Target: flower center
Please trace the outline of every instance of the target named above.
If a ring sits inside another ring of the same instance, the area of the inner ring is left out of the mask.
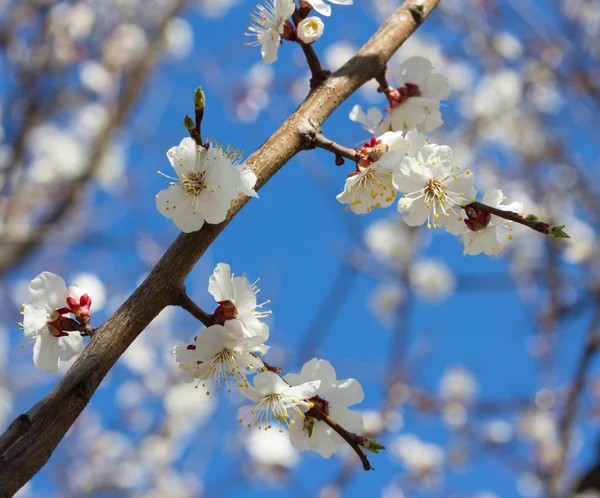
[[[225,321],[233,319],[238,319],[239,315],[236,307],[232,301],[227,300],[225,301],[218,302],[218,305],[213,315],[215,324],[224,325]]]
[[[445,194],[445,190],[444,186],[440,181],[431,179],[432,180],[428,180],[424,188],[424,192],[426,196],[427,202],[428,202],[434,199],[439,201],[443,201]]]
[[[57,310],[48,316],[47,324],[48,330],[53,337],[61,337],[68,336],[68,334],[62,330],[62,326],[61,321],[62,321],[62,317],[61,313]]]
[[[205,171],[200,173],[194,173],[190,176],[186,175],[181,175],[180,180],[181,187],[186,194],[197,195],[201,192],[207,188],[205,182]]]

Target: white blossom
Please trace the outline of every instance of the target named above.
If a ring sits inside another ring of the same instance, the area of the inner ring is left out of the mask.
[[[322,36],[324,29],[324,24],[320,18],[316,16],[312,16],[304,19],[298,24],[297,29],[297,36],[303,43],[308,44],[312,43],[317,40]]]
[[[398,200],[398,211],[404,215],[403,219],[410,226],[417,226],[427,223],[427,228],[436,228],[444,226],[452,230],[463,221],[462,207],[474,201],[477,192],[474,186],[474,174],[468,169],[463,172],[459,172],[460,168],[453,165],[453,158],[452,149],[448,146],[433,144],[428,144],[421,148],[417,154],[416,158],[406,157],[402,160],[400,168],[393,174],[393,184],[396,189],[406,193]]]
[[[433,68],[432,63],[424,57],[416,56],[408,59],[401,65],[395,75],[399,88],[393,91],[391,95],[391,109],[378,127],[379,132],[388,130],[397,131],[405,131],[416,128],[419,132],[430,132],[443,124],[440,111],[440,101],[446,99],[451,91],[447,78],[440,73],[432,72]]]
[[[456,280],[452,272],[442,261],[434,259],[421,259],[411,266],[409,276],[411,285],[417,294],[431,300],[441,300],[446,298],[453,292],[456,285]]]
[[[393,173],[398,170],[405,153],[409,148],[409,142],[399,133],[386,133],[379,137],[373,137],[370,142],[365,144],[360,150],[363,157],[358,163],[355,171],[350,174],[345,182],[344,191],[336,196],[339,203],[346,204],[346,212],[348,209],[357,214],[363,214],[371,212],[375,208],[389,207],[397,196],[392,183]],[[372,153],[378,154],[372,159]]]
[[[383,114],[378,108],[374,107],[369,108],[367,112],[365,113],[360,105],[356,104],[350,112],[349,117],[352,121],[362,124],[365,130],[372,134],[377,134],[379,126],[383,119]]]
[[[331,7],[323,0],[309,0],[310,5],[320,14],[326,16],[331,16]],[[328,0],[331,4],[346,5],[353,5],[353,0]]]
[[[313,381],[321,381],[314,398],[310,398],[312,402],[345,429],[358,435],[362,433],[363,423],[361,414],[347,408],[364,400],[364,395],[361,385],[354,379],[337,380],[334,368],[328,361],[314,358],[303,365],[300,374],[287,374],[283,379],[293,386],[301,385]],[[295,449],[299,451],[313,450],[326,458],[339,451],[345,440],[324,422],[307,416],[303,417],[292,415],[296,423],[290,426],[290,440]]]
[[[284,434],[277,431],[251,431],[245,441],[245,446],[249,455],[255,463],[262,467],[270,468],[275,467],[283,467],[287,469],[293,468],[298,462],[298,454],[291,444],[289,438]]]
[[[274,420],[278,423],[280,432],[283,426],[295,425],[296,421],[290,417],[296,414],[304,419],[304,413],[310,409],[311,405],[308,399],[314,396],[320,385],[320,381],[307,382],[297,386],[290,386],[279,376],[271,371],[267,371],[256,375],[253,380],[254,385],[239,391],[246,397],[255,403],[239,408],[239,422],[245,424],[248,428],[255,426],[259,429],[270,429]]]
[[[257,39],[247,44],[252,47],[260,45],[261,47],[262,63],[267,64],[274,63],[277,59],[277,54],[283,33],[286,21],[294,12],[295,8],[295,4],[294,0],[265,0],[265,5],[257,5],[255,12],[251,14],[251,23],[247,28],[246,36],[253,36]]]
[[[367,247],[375,256],[396,267],[400,267],[410,262],[414,250],[416,235],[413,230],[399,219],[378,219],[367,228],[364,237],[364,242]]]
[[[165,176],[171,180],[167,189],[161,191],[156,197],[156,203],[158,210],[181,230],[187,233],[199,230],[205,222],[215,224],[223,222],[227,215],[231,202],[236,196],[241,184],[240,171],[235,167],[240,155],[236,152],[211,144],[208,149],[197,145],[191,138],[185,137],[178,146],[168,150],[167,156],[178,177]]]
[[[260,336],[265,334],[265,329],[268,330],[267,325],[258,319],[271,315],[272,311],[260,311],[265,304],[270,304],[270,299],[258,305],[256,295],[260,290],[256,285],[259,279],[250,284],[245,274],[237,277],[231,273],[230,265],[219,262],[209,280],[208,291],[215,299],[219,305],[215,313],[219,313],[226,319],[236,319],[240,321],[243,331],[247,337]]]
[[[197,336],[193,345],[179,345],[174,348],[173,352],[180,367],[188,373],[188,381],[197,380],[196,388],[200,385],[205,388],[208,396],[215,385],[220,390],[226,389],[230,392],[228,382],[229,378],[240,388],[247,388],[249,385],[245,374],[253,373],[263,368],[263,363],[258,356],[266,353],[269,348],[263,344],[268,338],[268,327],[264,327],[262,334],[251,337],[245,336],[241,323],[237,320],[226,320],[223,325],[216,324],[202,330]]]
[[[70,295],[62,278],[50,272],[42,272],[32,280],[29,286],[29,290],[34,303],[23,306],[23,321],[22,325],[25,337],[35,342],[34,349],[34,364],[43,371],[54,372],[58,370],[60,361],[68,361],[78,354],[83,346],[83,340],[81,335],[78,331],[74,332],[63,331],[61,323],[63,315],[71,313],[66,300]]]
[[[390,444],[390,452],[401,460],[406,470],[417,477],[422,478],[436,472],[440,471],[444,461],[444,454],[442,450],[438,445],[431,443],[425,443],[415,436],[407,434],[398,437]]]
[[[477,382],[473,374],[463,367],[459,366],[455,366],[446,370],[440,380],[439,387],[440,394],[445,400],[463,403],[471,402],[475,395],[477,390]]]
[[[478,215],[472,220],[470,216],[465,222],[468,229],[464,234],[463,238],[464,246],[464,254],[477,255],[484,253],[491,256],[495,255],[503,250],[508,241],[512,239],[511,228],[511,222],[495,215],[491,215],[473,210]],[[501,190],[488,190],[485,194],[482,203],[503,210],[517,212],[521,212],[523,208],[522,203],[514,202],[508,205],[501,204],[506,198]],[[472,211],[468,210],[467,215]],[[450,229],[451,233],[456,233]]]

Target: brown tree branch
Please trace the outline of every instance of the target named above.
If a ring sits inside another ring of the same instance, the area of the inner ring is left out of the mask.
[[[27,413],[31,423],[23,434],[6,449],[0,459],[0,498],[11,496],[45,465],[52,453],[85,407],[103,379],[121,355],[154,318],[168,305],[176,305],[186,277],[210,245],[249,200],[248,196],[240,195],[233,203],[225,221],[217,225],[206,224],[197,232],[180,234],[143,282],[105,324],[99,328],[73,366],[54,389]],[[330,77],[327,84],[315,89],[286,121],[248,160],[257,174],[256,190],[260,188],[295,155],[305,148],[301,130],[310,130],[315,127],[309,123],[322,124],[336,108],[361,86],[377,74],[397,49],[418,27],[410,10],[415,1],[406,1],[371,38],[352,59]],[[96,355],[100,360],[92,372],[81,377],[78,369]],[[427,17],[440,0],[419,0],[422,6],[423,18]],[[78,389],[66,389],[75,382]]]

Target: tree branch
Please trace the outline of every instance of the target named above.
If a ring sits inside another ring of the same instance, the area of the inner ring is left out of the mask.
[[[206,250],[249,200],[248,196],[240,195],[233,203],[226,220],[218,225],[205,224],[201,230],[191,233],[181,233],[142,283],[108,321],[99,328],[75,363],[55,388],[27,413],[31,422],[29,429],[5,450],[0,460],[0,497],[12,496],[45,465],[54,450],[85,407],[103,379],[121,355],[154,318],[167,306],[176,303],[186,277]],[[303,149],[301,137],[297,130],[312,123],[322,124],[336,108],[361,86],[377,74],[397,49],[419,27],[410,11],[413,1],[407,1],[393,14],[352,59],[330,77],[328,84],[315,89],[286,121],[248,160],[258,177],[255,189],[259,189],[295,155]],[[79,368],[95,355],[100,359],[97,367],[80,382],[77,390],[67,389]],[[424,19],[437,5],[440,0],[421,0]]]

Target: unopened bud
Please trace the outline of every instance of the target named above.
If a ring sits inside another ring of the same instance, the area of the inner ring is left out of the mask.
[[[190,131],[195,130],[195,124],[192,118],[191,118],[187,115],[186,115],[183,121],[183,123],[187,130]]]
[[[378,443],[375,439],[364,437],[359,437],[357,443],[362,447],[374,453],[378,454],[380,450],[385,450],[386,448],[382,445]]]
[[[335,162],[336,166],[340,166],[344,165],[345,161],[343,157],[340,155],[336,155],[335,160]]]
[[[532,214],[529,214],[524,218],[530,221],[540,221],[540,217],[536,215]]]
[[[562,229],[564,229],[566,225],[562,225],[564,226],[554,226],[549,230],[549,234],[552,238],[556,239],[565,238],[570,238],[570,236]]]
[[[323,33],[324,29],[324,24],[319,17],[313,16],[306,18],[299,23],[297,29],[297,36],[302,42],[306,44],[310,44],[320,38]]]
[[[195,112],[199,112],[200,110],[204,109],[205,105],[205,95],[201,87],[199,87],[195,90],[194,95],[194,104]]]

